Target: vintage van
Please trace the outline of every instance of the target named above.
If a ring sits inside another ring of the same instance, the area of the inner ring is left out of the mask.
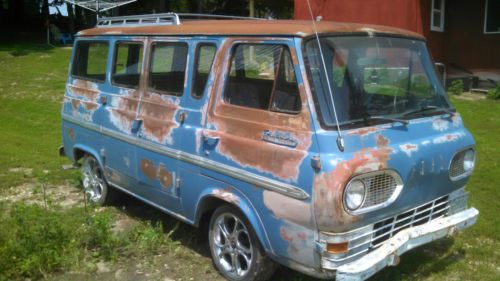
[[[415,247],[452,234],[475,223],[479,211],[467,206],[468,194],[464,189],[475,164],[475,141],[449,102],[436,73],[424,39],[421,35],[390,27],[340,23],[273,20],[184,20],[175,14],[100,19],[96,28],[79,32],[74,45],[62,111],[63,153],[75,163],[81,163],[83,185],[89,200],[97,204],[107,203],[116,190],[127,193],[191,225],[208,224],[209,245],[215,266],[228,280],[262,280],[269,278],[278,263],[312,276],[345,280],[364,280],[385,267],[398,264],[401,254]]]

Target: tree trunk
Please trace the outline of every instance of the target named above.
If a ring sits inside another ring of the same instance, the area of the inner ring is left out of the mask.
[[[66,5],[68,13],[68,28],[71,34],[75,34],[76,33],[75,24],[75,17],[74,13],[73,6],[67,2],[66,1]]]

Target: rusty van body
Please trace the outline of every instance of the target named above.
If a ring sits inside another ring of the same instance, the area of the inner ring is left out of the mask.
[[[209,222],[209,242],[215,265],[223,276],[231,280],[256,280],[270,277],[275,262],[312,276],[342,280],[364,280],[385,267],[397,264],[401,254],[415,247],[446,236],[475,223],[479,211],[467,206],[468,195],[464,188],[474,167],[475,141],[450,104],[434,70],[432,60],[420,35],[395,28],[326,22],[317,22],[318,39],[309,21],[213,20],[181,21],[177,15],[168,13],[168,20],[134,20],[128,17],[101,21],[96,28],[81,31],[75,41],[62,112],[63,153],[75,162],[82,161],[83,184],[91,201],[103,204],[114,190],[121,190],[185,222],[196,226]]]

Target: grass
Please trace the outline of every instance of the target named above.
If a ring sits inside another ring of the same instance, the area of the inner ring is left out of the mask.
[[[151,261],[155,268],[164,266],[156,262],[158,255],[166,255],[171,257],[169,274],[185,279],[220,279],[213,269],[206,253],[206,241],[199,242],[194,230],[142,205],[132,212],[124,212],[120,206],[94,209],[80,206],[64,208],[49,204],[48,208],[19,202],[14,204],[0,203],[0,280],[31,279],[47,279],[73,271],[96,272],[96,262],[103,260],[115,264],[125,263],[129,260]],[[1,44],[0,49],[0,166],[0,198],[27,183],[54,185],[68,183],[77,186],[78,171],[61,169],[62,165],[71,164],[64,158],[58,157],[57,148],[61,144],[60,127],[60,107],[66,80],[70,50],[65,48],[49,48],[33,44]],[[476,170],[467,187],[471,194],[471,204],[481,211],[477,225],[454,238],[439,241],[415,250],[402,256],[401,264],[397,267],[384,270],[376,275],[372,280],[500,280],[500,220],[498,214],[500,210],[500,196],[497,189],[500,181],[500,102],[491,100],[469,101],[451,98],[477,142],[478,160]],[[128,230],[118,234],[112,231],[114,220],[122,216],[133,217],[138,223]],[[272,280],[314,280],[290,270],[281,269]],[[131,202],[129,198],[124,208],[130,209]]]

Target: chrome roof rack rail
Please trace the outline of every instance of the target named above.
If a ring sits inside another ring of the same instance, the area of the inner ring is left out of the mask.
[[[192,20],[207,19],[240,19],[263,20],[262,18],[246,17],[237,16],[219,15],[206,14],[184,13],[164,13],[160,14],[138,15],[126,16],[112,17],[98,18],[96,27],[126,26],[151,25],[181,25],[181,18]]]

